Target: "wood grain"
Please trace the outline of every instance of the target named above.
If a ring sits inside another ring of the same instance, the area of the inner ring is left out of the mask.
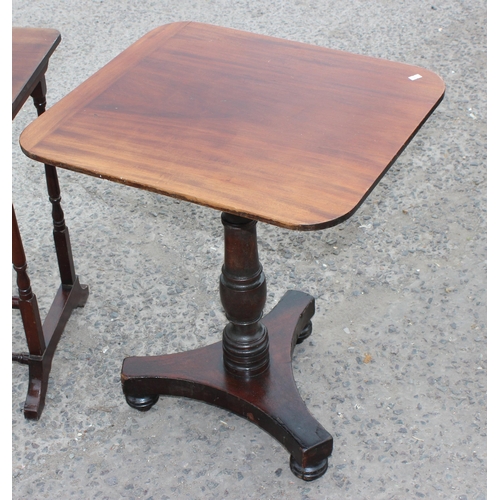
[[[21,135],[21,146],[26,154],[35,160],[208,206],[226,212],[292,229],[307,230],[329,227],[343,221],[353,213],[443,98],[445,87],[440,77],[422,68],[315,46],[198,23],[175,23],[154,29],[130,47],[31,124]],[[423,76],[415,81],[408,78],[417,73]]]
[[[12,353],[12,360],[29,366],[28,392],[24,407],[24,416],[28,419],[38,420],[44,408],[52,362],[58,344],[68,320],[75,308],[84,306],[89,294],[89,287],[81,284],[75,273],[69,236],[60,202],[60,192],[56,169],[50,165],[45,165],[49,197],[53,207],[54,236],[57,258],[62,282],[42,325],[37,299],[31,288],[24,249],[15,214],[14,206],[12,206],[12,260],[17,276],[18,297],[12,297],[12,307],[20,310],[28,347],[29,353]],[[31,94],[38,116],[44,113],[46,105],[46,91],[45,74],[50,56],[61,40],[59,32],[52,29],[12,28],[12,104],[13,119]]]
[[[50,57],[60,42],[61,36],[57,30],[51,29],[12,27],[12,118],[16,116],[18,112],[35,88],[45,74]]]
[[[300,332],[314,314],[314,299],[310,295],[296,291],[288,291],[276,306],[262,320],[269,332],[270,345],[269,352],[271,360],[267,371],[258,377],[243,379],[232,376],[225,368],[222,354],[223,350],[220,342],[191,351],[157,356],[127,357],[123,363],[121,377],[123,391],[127,397],[138,395],[169,395],[192,398],[226,409],[248,420],[267,432],[285,447],[291,454],[292,472],[301,479],[308,481],[316,479],[326,472],[333,447],[333,438],[320,423],[309,412],[295,384],[292,368],[292,357]]]

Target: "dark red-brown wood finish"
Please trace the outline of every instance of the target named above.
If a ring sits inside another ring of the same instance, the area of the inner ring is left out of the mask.
[[[56,29],[22,28],[12,27],[12,120],[15,117],[28,98],[32,96],[39,115],[45,110],[45,96],[46,92],[45,75],[50,57],[60,43],[61,35]]]
[[[50,200],[53,206],[52,213],[56,253],[61,277],[61,285],[58,290],[43,324],[40,315],[36,297],[31,288],[25,253],[14,209],[12,206],[12,263],[16,272],[19,295],[12,298],[12,307],[20,310],[29,353],[12,353],[12,360],[29,365],[28,392],[24,407],[25,418],[38,420],[43,411],[53,357],[57,346],[71,313],[75,307],[83,307],[88,297],[88,286],[80,284],[75,272],[68,230],[65,223],[56,168],[50,165],[45,165],[47,184]],[[39,117],[46,110],[46,86],[45,75],[50,57],[60,42],[61,37],[58,31],[49,29],[23,28],[12,28],[12,107],[13,119],[31,95]]]
[[[289,291],[269,315],[262,317],[266,296],[266,282],[257,251],[256,220],[296,230],[315,230],[335,225],[352,215],[444,97],[444,84],[436,74],[418,67],[204,24],[186,22],[162,26],[144,36],[30,125],[21,135],[21,146],[29,157],[46,163],[208,206],[223,212],[225,255],[220,281],[221,300],[228,319],[221,342],[194,351],[161,356],[126,358],[122,368],[122,386],[128,405],[146,412],[163,394],[195,398],[231,410],[266,430],[289,450],[291,471],[303,480],[314,480],[325,473],[333,446],[332,436],[309,414],[294,383],[290,359],[295,346],[311,334],[315,299],[301,292]]]
[[[209,206],[215,209],[293,229],[318,229],[334,225],[352,214],[441,100],[444,92],[444,82],[434,73],[414,66],[197,23],[173,23],[148,33],[53,107],[21,135],[21,146],[32,159]],[[423,77],[413,80],[409,78],[417,73]]]
[[[267,369],[258,376],[243,379],[234,375],[225,368],[222,341],[193,351],[160,356],[132,357],[124,360],[122,372],[123,390],[130,405],[140,410],[148,410],[157,400],[159,395],[185,396],[227,409],[243,417],[268,432],[290,452],[290,466],[295,475],[304,480],[314,480],[326,472],[333,445],[333,438],[309,412],[297,390],[293,376],[291,360],[294,348],[301,333],[305,330],[309,333],[308,325],[314,313],[314,298],[307,294],[296,291],[288,291],[278,304],[261,322],[269,333],[269,364]]]

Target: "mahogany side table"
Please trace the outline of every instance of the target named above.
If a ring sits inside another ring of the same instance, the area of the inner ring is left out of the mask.
[[[185,22],[162,26],[145,35],[29,126],[20,137],[24,153],[36,160],[221,210],[226,252],[220,278],[220,297],[229,322],[223,331],[221,342],[188,352],[159,356],[130,357],[124,360],[121,374],[123,391],[130,406],[146,411],[164,394],[194,398],[230,410],[266,430],[289,450],[291,471],[302,480],[314,480],[325,473],[333,446],[332,436],[310,415],[295,386],[290,361],[294,346],[311,334],[314,299],[308,294],[290,290],[265,318],[262,313],[266,298],[266,281],[258,256],[256,232],[257,220],[295,230],[317,230],[338,224],[353,214],[444,97],[444,82],[434,73],[417,67],[205,24]]]
[[[52,204],[53,232],[61,280],[61,284],[45,319],[42,323],[36,297],[31,288],[25,253],[13,205],[12,207],[12,254],[13,266],[16,272],[19,295],[12,298],[12,307],[20,310],[28,346],[29,353],[12,353],[12,360],[29,365],[29,377],[28,392],[24,407],[24,416],[29,419],[39,420],[44,407],[49,375],[55,350],[65,327],[66,323],[75,307],[83,307],[88,297],[88,287],[80,284],[75,272],[69,236],[60,202],[60,191],[56,168],[51,165],[45,165],[45,169],[49,198]],[[58,31],[51,29],[27,28],[12,28],[12,120],[31,95],[39,117],[46,109],[46,84],[45,75],[50,57],[62,39]]]

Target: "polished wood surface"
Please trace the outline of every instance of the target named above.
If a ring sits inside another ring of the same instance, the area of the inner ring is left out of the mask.
[[[21,146],[28,156],[42,162],[205,205],[223,211],[225,252],[219,291],[228,322],[220,342],[194,351],[160,356],[126,357],[120,378],[128,405],[143,412],[151,409],[161,394],[194,398],[227,409],[251,421],[275,437],[290,453],[290,469],[297,477],[310,482],[326,473],[334,439],[308,411],[296,388],[290,360],[295,345],[311,335],[314,298],[299,291],[289,291],[270,313],[263,317],[267,283],[258,257],[256,219],[292,229],[319,229],[339,223],[353,213],[439,103],[444,94],[444,82],[434,73],[411,66],[199,23],[173,23],[150,32],[108,64],[34,122],[21,135]]]
[[[88,286],[81,284],[75,272],[69,235],[61,205],[60,191],[56,168],[45,164],[45,168],[49,199],[52,204],[53,234],[61,282],[45,319],[42,323],[36,296],[33,292],[28,274],[26,257],[13,205],[12,207],[12,259],[19,296],[12,297],[12,307],[20,311],[28,348],[28,353],[12,353],[12,360],[29,366],[28,394],[24,406],[24,416],[28,419],[38,420],[44,408],[50,372],[55,351],[66,324],[74,309],[85,305],[89,292]],[[46,111],[46,86],[45,75],[50,57],[62,38],[58,31],[49,29],[25,28],[12,28],[12,105],[13,119],[26,101],[31,96],[39,117]]]
[[[37,86],[42,82],[43,90],[41,87],[42,94],[45,95],[45,75],[50,57],[60,42],[61,36],[57,30],[50,29],[32,28],[12,27],[12,34],[12,118],[14,118],[28,98],[34,91]]]
[[[333,447],[333,438],[308,411],[296,388],[291,365],[291,357],[296,344],[304,341],[312,332],[312,319],[315,309],[314,298],[302,292],[288,291],[276,307],[263,318],[267,292],[266,279],[259,259],[256,221],[222,212],[221,220],[224,227],[224,259],[219,284],[221,302],[229,321],[223,331],[221,342],[192,351],[161,356],[137,356],[126,358],[123,363],[121,377],[123,391],[129,406],[141,411],[148,411],[158,400],[160,395],[173,395],[190,397],[227,409],[247,419],[265,430],[286,447],[290,453],[290,468],[297,477],[307,481],[318,479],[326,472]]]
[[[296,345],[305,339],[300,334],[305,330],[310,333],[308,326],[315,311],[314,298],[304,292],[288,291],[274,309],[262,319],[262,323],[269,332],[269,368],[259,376],[243,380],[232,375],[225,366],[223,341],[191,351],[157,356],[129,357],[124,360],[122,371],[122,386],[130,405],[130,395],[172,395],[192,398],[227,409],[260,427],[270,434],[290,452],[290,468],[297,477],[306,481],[312,481],[322,476],[328,468],[328,459],[333,449],[333,438],[308,410],[297,389],[292,370],[292,356]],[[149,407],[139,408],[132,402],[131,406],[146,411]],[[147,398],[136,398],[142,402]],[[150,402],[157,402],[158,396]]]
[[[435,74],[419,67],[198,23],[174,23],[154,29],[122,53],[28,127],[21,136],[21,146],[29,157],[42,162],[186,200],[237,215],[299,230],[321,229],[343,221],[355,211],[442,99],[445,90],[443,81]]]

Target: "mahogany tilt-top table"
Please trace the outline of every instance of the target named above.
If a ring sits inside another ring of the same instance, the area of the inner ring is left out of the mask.
[[[224,229],[225,253],[220,282],[220,298],[228,319],[221,342],[191,351],[160,356],[129,357],[122,362],[122,387],[129,405],[145,412],[163,395],[186,396],[225,408],[262,427],[289,450],[291,471],[302,480],[314,480],[325,473],[333,446],[332,436],[310,415],[296,388],[290,362],[294,347],[310,335],[315,298],[298,291],[288,291],[274,309],[263,318],[267,283],[258,257],[256,223],[260,221],[295,230],[317,230],[338,224],[353,214],[444,97],[444,83],[436,74],[417,67],[199,23],[182,22],[162,26],[148,33],[31,124],[21,135],[21,147],[31,159],[221,210]]]
[[[83,307],[89,294],[88,286],[79,284],[79,279],[75,272],[69,236],[60,202],[60,190],[56,168],[51,165],[45,165],[45,170],[49,199],[52,204],[53,232],[61,283],[47,315],[42,324],[36,296],[33,292],[27,270],[27,262],[14,208],[12,205],[12,258],[19,295],[12,298],[12,307],[20,310],[29,353],[12,353],[12,360],[29,365],[29,377],[28,392],[24,407],[24,416],[29,419],[39,419],[43,411],[53,357],[67,321],[75,307]],[[57,30],[50,29],[14,27],[12,31],[12,120],[31,95],[39,117],[46,110],[46,82],[45,75],[50,57],[60,42],[61,36]]]

